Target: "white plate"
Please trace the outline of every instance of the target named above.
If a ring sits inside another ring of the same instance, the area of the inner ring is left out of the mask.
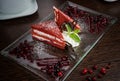
[[[28,9],[26,9],[23,11],[19,13],[15,14],[10,14],[0,13],[0,20],[3,20],[16,18],[25,16],[30,15],[34,13],[38,10],[38,6],[36,0],[33,4],[32,2],[31,5]]]

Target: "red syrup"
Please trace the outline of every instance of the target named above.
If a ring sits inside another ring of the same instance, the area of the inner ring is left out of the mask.
[[[17,57],[15,58],[21,58],[26,59],[31,62],[35,61],[34,60],[33,57],[33,46],[30,45],[26,39],[24,42],[22,42],[16,47],[9,51],[9,54],[15,56]]]
[[[43,71],[44,69],[44,73],[45,71],[48,75],[52,75],[50,76],[55,78],[56,77],[62,77],[64,74],[65,70],[63,70],[63,68],[70,65],[70,64],[69,60],[67,56],[64,56],[60,58],[47,58],[39,59],[35,60],[38,62],[36,62],[39,68],[40,67],[42,68],[39,70]]]
[[[103,31],[108,23],[108,19],[105,17],[101,15],[94,15],[85,11],[81,10],[76,7],[68,6],[64,12],[66,13],[64,14],[66,14],[72,18],[76,20],[76,19],[80,19],[84,20],[84,21],[88,26],[88,31],[91,33],[99,33]]]

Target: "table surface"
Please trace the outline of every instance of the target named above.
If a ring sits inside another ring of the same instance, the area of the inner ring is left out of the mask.
[[[71,1],[81,5],[97,11],[103,13],[108,14],[112,16],[114,16],[118,18],[118,21],[107,31],[103,37],[97,44],[90,52],[82,62],[77,67],[70,75],[66,80],[67,81],[85,81],[83,80],[85,76],[81,76],[81,74],[80,73],[83,68],[92,68],[90,67],[96,64],[100,67],[99,68],[104,66],[109,63],[111,63],[111,68],[106,71],[108,71],[106,75],[105,75],[100,79],[96,80],[99,81],[120,81],[120,20],[120,2],[109,3],[105,3],[101,1],[103,0],[71,0]],[[30,29],[30,25],[38,22],[48,15],[52,10],[52,6],[54,5],[58,7],[64,2],[66,1],[64,0],[37,0],[39,8],[37,12],[32,15],[20,18],[12,19],[8,20],[0,21],[0,37],[1,35],[0,42],[0,50],[1,50],[17,39],[17,38]],[[0,81],[44,81],[43,79],[35,75],[27,70],[23,68],[19,65],[0,55]]]

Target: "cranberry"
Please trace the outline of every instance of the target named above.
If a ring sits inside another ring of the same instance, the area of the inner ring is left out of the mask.
[[[89,69],[85,68],[82,70],[82,74],[84,75],[87,74],[88,70]]]
[[[92,68],[94,69],[92,70],[95,70],[99,67],[96,65],[95,64]]]
[[[103,66],[103,68],[101,68],[100,73],[104,75],[105,73],[106,75],[106,70]]]
[[[58,76],[61,77],[63,76],[63,72],[59,71],[61,72],[58,72]]]
[[[89,72],[88,73],[92,74],[93,72],[93,70],[91,69],[87,71]]]

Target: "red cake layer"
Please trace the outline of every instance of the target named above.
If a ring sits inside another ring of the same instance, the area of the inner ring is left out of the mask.
[[[41,41],[43,41],[57,47],[63,49],[65,48],[65,44],[66,45],[61,32],[60,31],[60,30],[54,21],[47,21],[45,22],[40,23],[33,25],[32,26],[32,37],[37,39]]]
[[[73,23],[74,26],[75,24],[75,29],[80,29],[81,30],[79,25],[75,22],[74,21],[74,20],[60,10],[55,7],[53,7],[55,16],[55,21],[60,28],[61,26],[64,22],[69,22]]]

